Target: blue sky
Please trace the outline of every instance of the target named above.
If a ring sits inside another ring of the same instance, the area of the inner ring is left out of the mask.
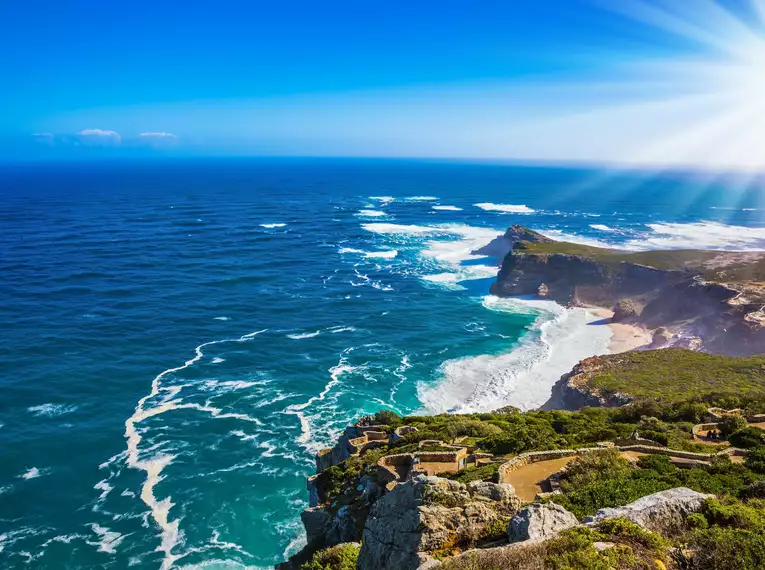
[[[0,93],[0,152],[21,154],[162,152],[208,154],[246,154],[412,156],[600,160],[626,160],[679,130],[688,129],[733,105],[729,89],[722,95],[718,83],[735,84],[735,93],[760,88],[738,85],[758,69],[759,60],[742,62],[741,52],[750,53],[763,46],[764,0],[683,0],[488,0],[477,3],[422,0],[417,2],[360,0],[313,1],[115,2],[84,0],[46,2],[4,2],[0,8],[0,77],[4,86]],[[744,70],[732,79],[724,75],[731,66]],[[695,73],[685,77],[690,59]]]

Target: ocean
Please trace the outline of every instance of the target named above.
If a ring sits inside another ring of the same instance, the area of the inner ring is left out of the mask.
[[[765,202],[762,182],[748,177],[719,178],[703,173],[610,172],[596,169],[431,161],[267,159],[146,160],[0,165],[0,514],[0,568],[268,568],[298,550],[304,542],[298,513],[308,505],[304,478],[313,472],[313,454],[332,441],[353,418],[387,408],[402,414],[483,411],[510,404],[526,410],[543,404],[557,378],[583,357],[606,352],[610,333],[585,309],[568,310],[545,300],[493,298],[487,294],[500,260],[470,254],[513,224],[523,224],[556,238],[632,249],[675,248],[765,249]]]

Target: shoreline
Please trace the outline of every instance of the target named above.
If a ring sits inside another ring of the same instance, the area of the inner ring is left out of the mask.
[[[612,322],[614,312],[605,308],[593,306],[584,307],[605,322],[601,323],[611,329],[612,335],[608,347],[609,354],[616,354],[626,352],[650,345],[653,340],[652,332],[640,326],[623,323],[618,323]]]

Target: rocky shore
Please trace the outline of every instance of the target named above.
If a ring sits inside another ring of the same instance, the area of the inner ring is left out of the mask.
[[[605,323],[615,326],[612,354],[583,360],[554,385],[549,401],[538,411],[522,413],[510,408],[487,414],[402,418],[385,411],[348,427],[334,446],[316,454],[316,474],[307,481],[311,507],[301,515],[309,543],[302,551],[276,568],[283,570],[477,570],[521,568],[728,569],[765,568],[765,559],[736,566],[715,533],[730,532],[731,523],[719,518],[714,492],[725,494],[728,507],[762,520],[735,537],[743,551],[765,547],[758,542],[765,528],[765,510],[747,497],[765,497],[765,432],[741,419],[729,431],[731,441],[747,443],[745,448],[698,443],[696,427],[715,429],[729,421],[709,406],[728,405],[731,416],[765,412],[765,357],[737,357],[765,352],[765,288],[758,283],[760,256],[714,252],[648,252],[635,254],[556,242],[517,225],[475,253],[505,257],[491,292],[497,296],[536,295],[562,304],[597,307]],[[512,483],[522,483],[525,468],[539,490],[520,496]]]

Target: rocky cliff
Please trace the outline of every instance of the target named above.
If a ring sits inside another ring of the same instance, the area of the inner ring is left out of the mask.
[[[628,252],[553,241],[531,230],[514,225],[501,239],[506,246],[512,243],[490,292],[498,296],[541,295],[562,304],[591,305],[617,310],[617,318],[653,329],[664,328],[656,340],[655,347],[684,346],[699,350],[734,355],[746,355],[765,352],[765,267],[765,254],[736,252],[678,251]]]

